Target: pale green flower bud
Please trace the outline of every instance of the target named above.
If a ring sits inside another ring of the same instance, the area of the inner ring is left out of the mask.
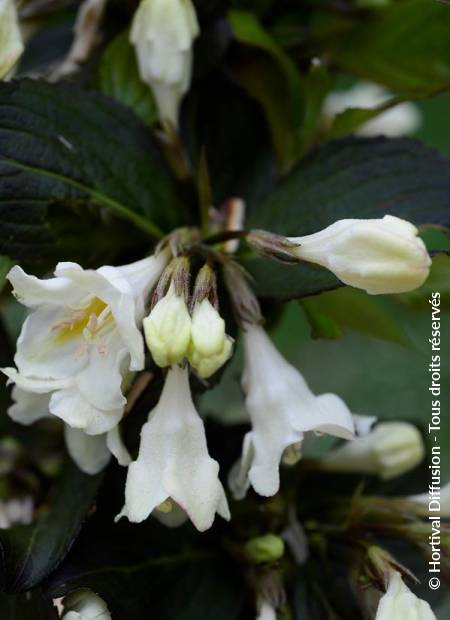
[[[154,360],[157,365],[164,368],[176,364],[180,364],[187,355],[191,338],[191,329],[192,323],[184,296],[176,294],[173,282],[166,295],[158,301],[148,317],[144,319],[143,325],[146,342]]]
[[[247,542],[245,546],[245,553],[248,559],[256,564],[260,564],[279,561],[283,557],[284,553],[284,542],[280,537],[273,534],[266,534],[266,535],[254,538]]]
[[[377,475],[384,479],[390,479],[403,474],[414,468],[424,459],[425,449],[421,434],[414,425],[404,422],[386,422],[378,425],[374,430],[367,434],[331,451],[321,461],[321,468],[329,471],[355,473],[364,473]]]
[[[17,11],[14,0],[0,0],[0,79],[2,79],[13,67],[22,53],[24,48],[18,21]]]
[[[228,360],[231,355],[233,346],[233,341],[225,332],[225,323],[217,311],[207,298],[195,304],[192,320],[192,327],[191,342],[189,354],[189,360],[191,364],[196,370],[200,377],[207,378],[213,374]]]
[[[298,259],[316,263],[329,269],[345,284],[366,290],[369,294],[400,293],[414,290],[423,284],[429,274],[431,261],[423,241],[417,237],[418,231],[414,225],[397,217],[387,215],[380,219],[348,219],[340,220],[317,233],[301,237],[291,238],[287,240],[298,245],[293,251]]]

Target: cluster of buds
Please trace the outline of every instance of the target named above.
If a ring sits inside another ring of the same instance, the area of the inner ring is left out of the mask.
[[[154,304],[149,316],[144,319],[143,326],[147,345],[156,364],[163,368],[176,364],[181,364],[186,358],[201,378],[206,379],[215,373],[232,355],[233,341],[225,332],[225,322],[218,312],[219,303],[218,299],[216,275],[211,266],[206,263],[200,270],[197,276],[192,297],[189,293],[190,264],[188,257],[175,257],[163,274],[154,294]]]

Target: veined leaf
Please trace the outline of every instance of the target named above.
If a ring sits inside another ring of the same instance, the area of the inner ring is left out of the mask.
[[[173,228],[178,223],[177,201],[173,182],[150,133],[125,109],[104,96],[67,85],[52,85],[38,81],[24,80],[0,85],[0,252],[14,258],[41,259],[43,254],[49,253],[57,238],[47,218],[49,207],[61,211],[90,206],[127,220],[152,237],[159,238],[161,231]]]

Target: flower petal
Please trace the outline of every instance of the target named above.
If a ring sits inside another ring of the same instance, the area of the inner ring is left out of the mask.
[[[8,414],[13,421],[28,426],[41,419],[50,416],[49,407],[49,400],[50,398],[48,394],[38,394],[25,391],[14,385],[11,395],[15,403],[9,407]]]
[[[65,438],[68,451],[71,457],[80,469],[85,473],[91,475],[97,474],[106,467],[110,459],[111,454],[106,445],[106,435],[88,436],[81,430],[65,425]]]
[[[95,407],[85,399],[75,387],[59,390],[52,394],[49,407],[52,414],[60,418],[67,424],[73,428],[82,430],[89,435],[97,435],[106,433],[117,425],[121,418],[123,413],[123,408],[112,410],[102,410]]]

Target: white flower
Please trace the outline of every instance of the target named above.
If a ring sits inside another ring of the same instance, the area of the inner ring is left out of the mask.
[[[13,67],[22,53],[24,48],[20,31],[16,6],[14,0],[0,0],[0,79],[2,79]]]
[[[375,427],[370,433],[351,442],[335,449],[326,454],[321,461],[321,467],[329,471],[375,474],[384,479],[390,479],[400,475],[414,468],[423,460],[425,453],[424,443],[421,434],[415,426],[406,422],[384,422]]]
[[[404,102],[381,113],[373,119],[368,121],[358,128],[356,134],[363,136],[371,136],[382,135],[393,137],[411,134],[418,130],[421,124],[421,114],[417,106],[410,102]],[[383,88],[373,83],[362,82],[347,90],[334,92],[327,96],[324,105],[324,112],[327,117],[333,117],[350,108],[372,109],[382,105],[392,98],[392,94]]]
[[[203,531],[212,526],[216,512],[228,520],[230,516],[226,498],[222,485],[218,477],[219,464],[208,455],[204,424],[196,412],[191,396],[187,370],[176,366],[169,369],[160,400],[149,416],[148,422],[143,426],[138,459],[129,466],[125,496],[125,505],[119,517],[127,516],[130,521],[140,522],[147,518],[153,510],[169,499],[177,503],[187,514],[197,529]]]
[[[0,529],[7,529],[17,524],[22,524],[27,525],[31,523],[33,519],[34,505],[33,499],[29,496],[24,498],[14,498],[4,501],[0,500]]]
[[[67,449],[72,459],[83,472],[92,475],[98,473],[108,464],[111,454],[115,456],[120,465],[126,466],[131,462],[131,458],[121,439],[119,426],[116,426],[106,433],[98,435],[88,435],[77,428],[73,428],[66,424],[64,429]],[[37,394],[23,390],[14,385],[12,392],[13,403],[8,410],[8,414],[14,421],[24,425],[29,425],[43,418],[50,416],[49,405],[51,396],[47,394]]]
[[[172,282],[166,295],[158,301],[149,315],[144,319],[143,324],[146,342],[156,364],[161,367],[165,367],[181,363],[188,353],[191,336],[191,319],[184,296],[176,294],[174,283]]]
[[[433,489],[433,494],[425,493],[408,497],[409,500],[417,503],[423,505],[423,514],[427,516],[435,513],[437,517],[450,518],[450,482],[449,482],[441,487],[438,494],[436,494],[436,489]]]
[[[111,620],[111,615],[105,602],[96,594],[86,589],[82,589],[74,592],[65,597],[63,602],[64,610],[62,620]]]
[[[142,0],[134,18],[130,38],[136,50],[141,79],[150,86],[157,102],[160,118],[171,122],[174,127],[178,127],[178,112],[181,101],[190,86],[193,58],[192,44],[199,33],[199,27],[194,7],[191,0]]]
[[[418,598],[404,583],[400,574],[398,571],[392,570],[389,577],[389,583],[387,591],[381,598],[379,603],[375,620],[413,620],[437,620],[435,615],[427,602]]]
[[[231,356],[233,345],[233,341],[225,332],[225,323],[217,311],[207,298],[195,304],[192,317],[192,326],[191,341],[189,353],[189,362],[196,370],[198,375],[203,378],[208,378],[218,370]]]
[[[346,219],[338,221],[319,232],[302,237],[289,238],[290,242],[301,244],[292,251],[300,259],[316,263],[330,269],[343,283],[366,290],[369,294],[398,293],[410,291],[422,285],[429,273],[431,262],[423,241],[417,237],[418,229],[410,223],[394,216],[387,215],[380,219]]]
[[[265,599],[259,602],[258,609],[258,614],[255,620],[277,620],[277,616],[275,608]]]
[[[28,275],[17,265],[7,274],[19,301],[33,310],[23,325],[17,344],[15,360],[17,368],[4,368],[3,372],[23,391],[42,395],[50,394],[49,411],[73,428],[81,430],[90,435],[104,434],[114,428],[121,419],[126,399],[122,392],[122,384],[129,372],[144,368],[144,344],[139,328],[144,314],[145,300],[163,270],[168,258],[164,252],[124,267],[102,267],[97,270],[84,270],[76,263],[59,263],[55,271],[56,278],[42,280]],[[12,407],[10,414],[20,417],[20,409]]]
[[[243,388],[246,395],[246,405],[252,424],[252,430],[245,436],[241,460],[235,465],[230,473],[230,485],[236,498],[242,498],[251,484],[257,493],[264,496],[273,496],[279,490],[279,464],[286,449],[294,444],[302,444],[305,432],[314,431],[333,435],[346,439],[352,439],[354,435],[354,425],[351,413],[343,401],[336,394],[324,394],[316,397],[310,390],[301,374],[281,356],[261,326],[244,324],[245,367],[243,377]]]

